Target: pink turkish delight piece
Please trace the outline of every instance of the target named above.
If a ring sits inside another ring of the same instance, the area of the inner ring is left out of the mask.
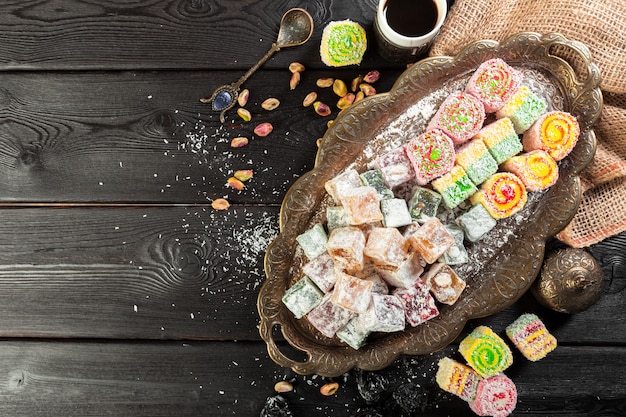
[[[389,188],[392,189],[414,178],[415,174],[411,163],[403,147],[391,150],[375,159],[373,166],[380,171],[384,180]]]
[[[364,266],[364,256],[363,252],[366,240],[365,235],[360,228],[352,226],[335,228],[330,235],[327,244],[327,251],[333,260],[336,268],[340,270],[344,270],[350,272],[362,270]]]
[[[435,299],[430,295],[428,288],[419,282],[416,286],[406,289],[396,289],[393,293],[401,302],[403,306],[407,322],[414,327],[431,319],[437,316],[439,312],[435,304]]]
[[[402,235],[397,228],[379,227],[371,230],[368,236],[364,252],[365,255],[371,259],[377,265],[387,266],[397,268],[404,262],[408,255],[406,239]]]
[[[337,278],[335,271],[335,265],[330,255],[326,251],[323,254],[305,264],[302,268],[303,273],[310,278],[318,287],[321,290],[325,293],[329,292],[333,287]]]
[[[374,284],[370,281],[365,280],[340,272],[338,274],[336,283],[332,293],[331,301],[336,304],[346,309],[358,313],[362,313],[366,311],[370,303],[372,294],[371,289]]]
[[[416,251],[430,264],[434,263],[440,257],[451,247],[455,244],[455,238],[445,227],[438,218],[434,217],[428,220],[414,233],[408,238],[408,242],[412,249]]]
[[[440,177],[447,173],[452,169],[456,156],[452,139],[441,130],[435,129],[426,132],[413,139],[405,146],[406,152],[413,167],[415,174],[416,183],[423,186],[432,180]]]
[[[355,313],[345,309],[331,301],[331,293],[325,295],[321,303],[307,314],[306,316],[309,322],[321,333],[325,336],[331,338],[351,320],[355,315]]]
[[[405,330],[405,317],[402,304],[398,298],[391,295],[372,294],[372,300],[370,306],[363,315],[363,319],[370,331],[375,332],[392,332]]]
[[[466,286],[465,281],[458,276],[451,267],[443,263],[437,263],[432,265],[430,269],[424,275],[422,279],[437,300],[442,303],[450,305],[454,304],[458,299]]]
[[[358,225],[376,222],[383,220],[383,214],[380,208],[380,203],[376,190],[372,187],[368,187],[362,186],[345,192],[341,198],[341,202],[352,225]]]

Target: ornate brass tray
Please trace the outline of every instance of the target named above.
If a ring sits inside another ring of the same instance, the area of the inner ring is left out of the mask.
[[[511,305],[529,289],[542,265],[545,242],[566,226],[574,215],[580,202],[580,172],[592,159],[595,152],[595,135],[591,129],[601,112],[603,101],[599,87],[600,75],[586,46],[557,34],[520,33],[501,43],[486,40],[471,44],[455,57],[431,57],[418,62],[401,75],[389,93],[376,95],[358,103],[341,114],[325,135],[317,156],[315,168],[299,179],[285,195],[280,216],[280,234],[267,250],[265,261],[266,280],[259,293],[260,334],[267,344],[270,357],[278,364],[292,369],[299,374],[315,373],[324,376],[339,376],[355,366],[367,370],[382,369],[402,354],[417,355],[437,351],[453,341],[468,320],[493,314]],[[305,261],[294,238],[324,218],[328,198],[323,184],[349,166],[361,170],[375,157],[402,144],[421,132],[447,94],[462,87],[472,73],[483,61],[498,56],[524,73],[524,82],[542,94],[550,109],[563,109],[575,115],[581,124],[581,135],[573,152],[559,164],[560,176],[556,185],[541,193],[534,193],[520,215],[501,221],[483,242],[469,246],[470,261],[461,272],[468,285],[460,300],[452,306],[440,306],[440,316],[413,328],[408,326],[404,331],[372,337],[362,349],[355,350],[337,340],[323,337],[305,319],[297,320],[281,301],[284,291],[302,276],[300,268]],[[279,348],[277,328],[291,347],[304,353],[305,360],[292,359]]]

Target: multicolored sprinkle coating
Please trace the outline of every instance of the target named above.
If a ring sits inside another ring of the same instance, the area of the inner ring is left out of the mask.
[[[513,360],[512,352],[504,340],[495,333],[487,326],[479,326],[461,341],[459,347],[459,351],[471,367],[481,376],[487,378],[497,374],[505,370],[512,364]]]
[[[515,408],[517,403],[517,390],[513,381],[502,373],[489,378],[481,380],[478,385],[474,399],[469,402],[470,407],[478,416],[505,417],[511,414]]]
[[[499,118],[508,117],[513,122],[514,128],[516,133],[521,134],[529,128],[545,110],[547,106],[545,102],[541,99],[526,86],[521,86],[519,89],[495,115]]]
[[[482,102],[487,113],[491,113],[500,109],[518,89],[520,85],[522,77],[520,73],[501,59],[495,58],[486,61],[481,64],[470,78],[466,87],[466,91],[475,96]]]
[[[448,357],[443,357],[438,363],[438,370],[436,374],[436,381],[440,388],[455,395],[468,402],[474,399],[479,382],[482,378],[471,368]]]
[[[447,208],[451,209],[457,206],[463,201],[478,191],[478,189],[468,176],[464,169],[460,165],[455,165],[450,172],[432,182],[433,188],[441,194],[444,204]]]
[[[580,132],[580,127],[576,118],[569,113],[560,111],[552,111],[544,114],[525,132],[522,141],[524,150],[529,151],[539,149],[547,151],[556,161],[560,161],[568,155],[576,145]]]
[[[406,153],[412,165],[415,172],[415,178],[418,185],[424,185],[436,178],[440,177],[450,171],[453,166],[455,158],[454,144],[451,138],[440,130],[436,129],[427,131],[410,141],[406,146]]]
[[[558,166],[556,162],[546,151],[540,150],[536,150],[516,156],[515,156],[504,162],[501,167],[504,171],[513,173],[519,177],[526,187],[527,191],[540,191],[548,188],[554,184],[558,178]]]
[[[484,107],[481,101],[468,93],[462,92],[454,92],[447,97],[441,105],[427,127],[427,130],[435,129],[439,129],[450,136],[456,146],[472,138],[482,127],[485,117],[485,112]]]
[[[500,219],[509,217],[523,208],[527,200],[527,193],[524,184],[519,177],[514,174],[506,172],[500,172],[495,174],[482,184],[480,190],[469,199],[474,204],[482,204],[494,219]]]
[[[543,358],[557,347],[557,341],[555,337],[549,333],[544,324],[537,315],[531,313],[527,313],[522,315],[506,328],[506,334],[513,343],[528,360],[537,361]]]
[[[320,48],[320,56],[323,62],[329,66],[336,67],[360,64],[367,47],[367,39],[365,30],[359,24],[348,19],[348,20],[330,22],[323,30]]]

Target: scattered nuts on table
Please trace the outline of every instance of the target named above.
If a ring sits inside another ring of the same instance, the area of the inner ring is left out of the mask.
[[[333,83],[333,91],[336,95],[340,97],[344,97],[347,94],[348,90],[346,85],[344,81],[340,79],[335,79]]]
[[[230,146],[234,148],[237,148],[242,147],[248,144],[249,141],[248,138],[244,137],[236,137],[231,140],[231,142]]]
[[[362,91],[363,92],[365,96],[371,96],[376,94],[376,89],[372,86],[369,84],[365,83],[361,83],[359,87],[360,91]]]
[[[290,80],[290,89],[293,90],[295,89],[300,82],[301,76],[300,77],[300,72],[294,72],[291,77]]]
[[[360,75],[356,77],[351,81],[351,90],[352,92],[356,92],[363,79],[364,78]]]
[[[334,394],[338,391],[340,385],[336,382],[331,382],[323,385],[320,389],[320,393],[325,396],[330,396]]]
[[[314,107],[316,113],[321,116],[327,116],[331,114],[331,110],[329,106],[324,103],[320,101],[317,101],[313,103],[313,107]]]
[[[293,390],[293,386],[290,382],[286,381],[280,381],[275,384],[274,389],[277,393],[282,393],[289,392]]]
[[[227,181],[227,186],[236,190],[240,190],[239,191],[243,190],[244,186],[243,182],[238,179],[234,177],[230,177]]]
[[[289,71],[292,73],[303,72],[305,69],[304,65],[298,62],[291,62],[289,66]]]
[[[347,93],[347,94],[340,98],[337,103],[337,107],[342,110],[347,108],[351,105],[352,105],[355,99],[355,94],[351,93]]]
[[[317,93],[315,92],[310,92],[310,93],[306,95],[303,101],[303,106],[306,107],[307,107],[313,104],[317,99]]]
[[[261,102],[261,107],[266,110],[270,111],[274,110],[279,107],[280,103],[278,99],[271,97]]]
[[[250,121],[252,117],[250,112],[246,109],[244,108],[239,108],[237,111],[237,113],[244,122],[246,122]]]
[[[334,80],[333,78],[320,78],[316,80],[316,85],[321,88],[327,88],[333,86]]]
[[[243,89],[239,94],[238,98],[237,96],[237,101],[240,107],[244,107],[247,103],[249,98],[249,94],[250,94],[248,89]]]
[[[375,70],[371,71],[370,71],[363,77],[363,81],[366,83],[373,83],[377,81],[380,77],[380,72]]]
[[[272,124],[268,122],[265,122],[258,125],[254,128],[254,132],[257,136],[264,137],[268,135],[272,132],[273,128]]]
[[[227,210],[230,206],[229,202],[225,199],[223,198],[219,198],[214,200],[211,204],[212,208],[216,210]]]
[[[252,178],[254,174],[253,175],[253,170],[238,170],[233,174],[234,178],[235,178],[242,182],[245,182]]]

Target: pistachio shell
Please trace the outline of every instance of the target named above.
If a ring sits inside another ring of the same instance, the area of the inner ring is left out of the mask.
[[[211,204],[212,208],[216,210],[225,210],[229,208],[230,206],[229,202],[225,199],[223,198],[219,198],[214,200]]]
[[[306,69],[305,68],[304,65],[298,62],[291,62],[289,66],[289,70],[291,73],[302,72]]]
[[[358,90],[359,86],[363,80],[363,76],[359,75],[352,80],[351,85],[351,90],[352,92],[356,92]]]
[[[344,81],[339,79],[335,79],[333,83],[333,90],[336,95],[340,97],[342,97],[346,95],[348,91],[347,87]]]
[[[280,103],[278,99],[271,97],[261,102],[261,107],[266,110],[271,111],[279,107]]]
[[[339,384],[336,382],[333,382],[325,384],[320,388],[320,393],[325,396],[330,396],[336,393],[339,388]]]
[[[317,93],[315,92],[311,92],[304,98],[303,102],[303,106],[306,107],[307,107],[313,104],[317,99]]]
[[[243,190],[244,186],[243,182],[238,179],[234,177],[230,177],[227,181],[227,185],[232,188],[236,190]]]
[[[324,103],[320,101],[317,101],[313,103],[314,110],[315,108],[316,113],[322,116],[327,116],[331,114],[331,110],[329,106]]]
[[[293,386],[290,382],[286,381],[280,381],[275,384],[274,389],[277,393],[282,393],[289,392],[293,390]]]
[[[333,78],[320,78],[316,81],[316,85],[321,88],[325,88],[333,86],[334,80]]]
[[[359,87],[360,91],[362,91],[363,92],[365,96],[371,96],[375,94],[376,94],[376,89],[372,86],[371,85],[366,83],[362,83]]]
[[[358,102],[362,100],[365,96],[364,92],[362,91],[358,91],[355,96],[355,100],[354,100],[353,104]]]
[[[255,127],[254,132],[257,136],[264,137],[268,135],[272,132],[273,128],[272,124],[268,122],[265,122],[260,124]]]
[[[242,120],[246,122],[250,121],[252,117],[250,112],[246,109],[244,108],[240,108],[237,110],[237,114],[241,117]]]
[[[374,71],[370,71],[363,77],[363,81],[367,83],[372,83],[377,82],[380,77],[380,72],[376,70],[372,70]]]
[[[244,107],[247,103],[249,98],[249,94],[250,94],[248,89],[243,89],[239,94],[237,100],[239,106]]]
[[[301,76],[300,77],[300,72],[294,72],[296,73],[292,73],[292,75],[290,79],[290,90],[294,90],[300,82]]]
[[[234,177],[242,182],[245,182],[252,178],[254,174],[253,175],[253,170],[237,170],[233,175]]]
[[[249,141],[248,138],[244,137],[236,137],[231,140],[231,142],[230,146],[234,148],[237,148],[242,147],[248,144]]]

